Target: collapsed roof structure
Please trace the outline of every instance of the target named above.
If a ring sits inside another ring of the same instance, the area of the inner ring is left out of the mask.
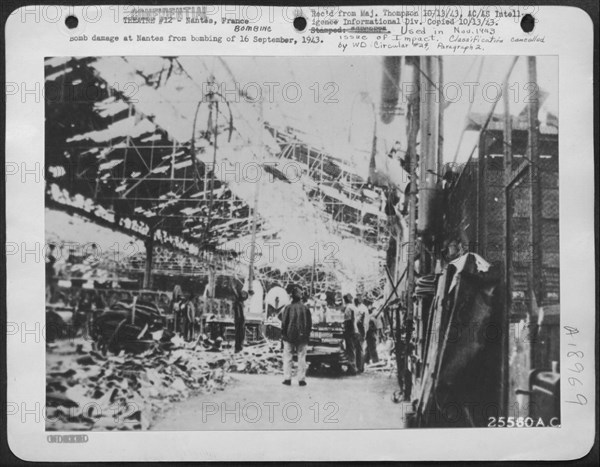
[[[310,283],[316,291],[345,284],[378,294],[385,276],[381,272],[387,240],[384,190],[371,184],[343,157],[333,155],[283,118],[263,115],[262,102],[240,90],[237,95],[219,93],[218,81],[230,83],[229,89],[235,89],[236,78],[223,58],[210,71],[202,57],[117,57],[77,58],[63,57],[46,59],[46,157],[47,205],[84,214],[102,224],[122,231],[194,257],[202,256],[206,270],[216,265],[224,273],[242,275],[248,263],[248,252],[252,239],[252,222],[256,222],[256,276],[267,279]]]

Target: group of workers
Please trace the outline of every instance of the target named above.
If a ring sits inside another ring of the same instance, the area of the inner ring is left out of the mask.
[[[359,294],[355,299],[350,293],[343,296],[344,332],[345,350],[348,363],[348,374],[355,374],[364,372],[365,364],[379,362],[377,347],[379,340],[383,336],[382,323],[378,316],[374,307],[368,308]],[[296,352],[298,364],[298,380],[300,386],[306,386],[306,352],[312,326],[312,317],[310,309],[304,302],[301,288],[295,285],[290,288],[291,303],[283,308],[281,316],[281,333],[283,344],[283,355],[284,377],[283,385],[291,385],[292,356]]]
[[[360,295],[355,298],[349,293],[343,296],[344,341],[349,375],[363,372],[366,363],[378,363],[377,345],[382,334],[381,320],[377,316],[374,308],[368,309]],[[298,368],[297,380],[301,386],[306,386],[306,354],[313,322],[319,322],[318,316],[314,317],[300,286],[292,284],[286,289],[291,299],[291,303],[281,309],[279,316],[281,320],[281,336],[283,344],[283,358],[284,384],[291,385],[293,356],[297,354]],[[171,304],[171,310],[175,320],[175,330],[187,341],[193,340],[200,322],[200,336],[204,332],[202,307],[197,296],[179,291],[175,292]],[[234,352],[240,352],[243,348],[245,333],[244,302],[248,299],[249,293],[243,290],[235,292],[233,302],[233,317],[235,332]],[[92,307],[92,294],[82,294],[80,308],[85,311]],[[316,307],[314,312],[318,314]]]
[[[363,373],[364,369],[365,363],[375,363],[379,362],[377,350],[377,345],[381,330],[380,321],[377,316],[374,308],[369,309],[364,303],[363,298],[359,295],[355,298],[349,293],[343,296],[344,304],[344,333],[345,347],[349,364],[349,374]]]

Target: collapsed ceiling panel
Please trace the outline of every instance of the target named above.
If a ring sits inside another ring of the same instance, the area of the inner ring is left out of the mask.
[[[378,280],[386,236],[383,228],[385,194],[360,177],[352,164],[303,142],[285,120],[262,121],[260,106],[240,99],[214,101],[206,84],[216,79],[202,58],[103,57],[95,59],[47,60],[47,76],[77,98],[47,102],[48,129],[47,154],[49,165],[66,167],[69,176],[55,177],[53,181],[73,193],[78,193],[111,210],[119,217],[142,219],[156,228],[206,248],[224,250],[242,248],[251,238],[252,206],[256,205],[258,230],[257,243],[263,251],[274,250],[269,241],[301,249],[301,257],[294,262],[281,251],[259,257],[258,265],[275,269],[300,268],[314,263],[314,249],[335,245],[336,251],[328,267],[353,280],[370,276]],[[233,79],[231,71],[222,65],[223,79]]]

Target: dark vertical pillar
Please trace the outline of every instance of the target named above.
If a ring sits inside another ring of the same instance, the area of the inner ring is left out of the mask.
[[[423,238],[428,240],[435,231],[435,221],[437,214],[435,208],[439,185],[438,180],[441,169],[438,165],[439,161],[438,145],[439,141],[439,123],[440,93],[437,87],[439,83],[439,63],[436,57],[421,57],[419,61],[420,73],[419,101],[420,105],[420,128],[421,134],[419,152],[419,191],[417,227],[418,232],[424,234]],[[426,263],[420,265],[428,269]],[[427,240],[428,248],[432,245]]]
[[[500,352],[500,385],[499,389],[500,403],[499,413],[508,416],[509,386],[509,368],[508,364],[509,354],[510,312],[509,306],[510,300],[510,291],[509,287],[510,279],[509,275],[512,258],[511,242],[509,229],[510,215],[508,191],[507,190],[512,177],[512,118],[510,112],[509,87],[508,76],[503,85],[504,120],[503,143],[504,169],[503,185],[504,187],[504,236],[505,240],[504,249],[504,287],[506,292],[501,301],[502,305],[501,314],[502,338]]]
[[[532,89],[528,111],[529,125],[528,141],[529,153],[528,155],[531,163],[529,174],[530,176],[530,199],[531,203],[530,218],[531,233],[530,237],[531,249],[531,285],[532,291],[538,304],[542,301],[541,281],[542,267],[542,203],[541,182],[539,148],[539,124],[538,120],[539,104],[537,77],[536,57],[528,57],[528,76],[530,89]],[[537,314],[537,309],[533,309],[534,304],[532,299],[532,304],[529,309],[535,314]]]
[[[509,238],[509,232],[508,228],[509,224],[509,200],[507,196],[507,189],[512,177],[512,158],[513,154],[512,131],[512,118],[510,114],[509,84],[507,79],[504,84],[503,92],[504,112],[503,150],[504,162],[504,177],[503,177],[505,193],[504,213],[505,227],[504,231],[505,235],[505,256],[504,275],[507,293],[510,279],[509,274],[509,262],[512,256],[511,251],[511,246]],[[507,306],[511,301],[507,294],[506,299]]]
[[[438,94],[439,101],[438,112],[438,122],[437,175],[438,173],[437,182],[436,213],[434,254],[431,259],[431,271],[435,271],[437,260],[443,247],[442,242],[442,238],[444,230],[444,219],[443,192],[444,158],[444,114],[445,102],[443,88],[444,90],[444,70],[443,57],[438,55],[438,73],[439,81],[437,84],[439,93]]]

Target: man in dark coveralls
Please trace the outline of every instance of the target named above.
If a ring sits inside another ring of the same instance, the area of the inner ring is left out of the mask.
[[[235,353],[239,352],[243,349],[243,345],[245,337],[245,327],[244,304],[245,301],[248,297],[248,293],[243,290],[236,294],[235,300],[233,306],[234,317],[235,335]]]
[[[293,352],[297,351],[298,367],[298,380],[300,386],[306,386],[306,379],[305,381],[307,367],[306,360],[307,347],[312,326],[312,320],[310,310],[302,301],[302,289],[298,286],[292,286],[291,291],[292,302],[285,307],[282,316],[281,334],[283,342],[283,363],[284,379],[283,384],[291,386]]]

